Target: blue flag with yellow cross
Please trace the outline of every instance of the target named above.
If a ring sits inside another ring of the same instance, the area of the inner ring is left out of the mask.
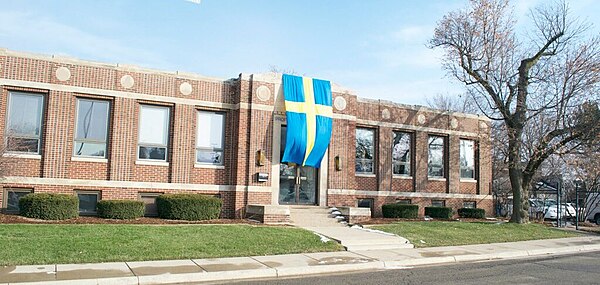
[[[287,123],[287,133],[285,150],[281,161],[295,163],[299,165],[308,166],[319,168],[330,141],[332,130],[332,117],[333,113],[332,106],[331,86],[329,81],[283,74],[283,89],[285,100],[285,104]]]

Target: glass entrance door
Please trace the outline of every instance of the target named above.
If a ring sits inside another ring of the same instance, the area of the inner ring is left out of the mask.
[[[317,175],[317,169],[310,167],[284,163],[280,163],[280,179],[279,204],[294,204],[315,205],[316,203]],[[287,131],[286,127],[282,125],[281,136],[281,146],[280,157],[283,157],[283,153],[285,146]]]

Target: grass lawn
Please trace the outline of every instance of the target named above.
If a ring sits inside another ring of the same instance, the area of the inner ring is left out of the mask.
[[[541,239],[561,238],[578,236],[577,233],[559,230],[539,224],[518,224],[506,223],[498,224],[494,223],[472,222],[457,222],[431,221],[429,222],[399,222],[394,224],[373,226],[371,228],[393,233],[406,238],[417,247],[425,247],[448,246],[519,241]]]
[[[0,266],[5,265],[72,263],[180,259],[264,255],[342,250],[341,246],[333,242],[322,243],[319,237],[308,231],[296,228],[241,225],[125,225],[48,225],[0,224]]]

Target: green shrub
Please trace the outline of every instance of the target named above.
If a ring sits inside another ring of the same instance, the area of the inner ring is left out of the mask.
[[[204,220],[215,219],[219,217],[221,211],[222,201],[218,198],[210,196],[195,194],[165,194],[157,197],[156,202],[159,217],[164,219],[187,220]]]
[[[434,218],[448,219],[452,218],[453,213],[452,208],[446,207],[425,207],[425,215]]]
[[[102,218],[115,219],[134,219],[142,217],[144,214],[145,206],[142,201],[130,200],[102,200],[97,203],[97,210],[98,216]]]
[[[406,204],[400,204],[394,203],[396,204],[386,204],[382,206],[383,218],[402,218],[413,219],[418,217],[418,205]]]
[[[458,209],[458,215],[462,218],[470,218],[481,219],[485,218],[485,209],[475,208],[462,208]]]
[[[64,194],[44,193],[33,193],[22,197],[19,201],[20,215],[25,217],[48,220],[64,220],[78,217],[79,200],[76,196]]]

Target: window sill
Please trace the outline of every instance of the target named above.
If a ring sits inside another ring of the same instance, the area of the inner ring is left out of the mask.
[[[375,174],[367,173],[355,173],[355,176],[358,177],[370,177],[375,178],[376,176]]]
[[[446,181],[446,178],[440,177],[428,177],[428,180],[431,181]]]
[[[400,175],[393,175],[393,178],[396,179],[401,179],[412,180],[413,178],[412,176]]]
[[[475,179],[462,178],[461,177],[460,182],[472,183],[476,183],[479,182]]]
[[[135,164],[138,165],[145,165],[162,166],[169,166],[169,162],[161,161],[140,160],[139,160],[136,160]]]
[[[41,155],[39,154],[34,154],[16,153],[5,153],[1,156],[9,158],[17,158],[36,159],[40,159],[41,161]]]
[[[194,167],[197,168],[215,169],[225,169],[225,166],[223,165],[204,164],[199,163],[195,163]]]
[[[108,163],[108,159],[104,158],[83,157],[78,157],[74,156],[72,158],[71,156],[71,161],[91,162],[104,163]]]

